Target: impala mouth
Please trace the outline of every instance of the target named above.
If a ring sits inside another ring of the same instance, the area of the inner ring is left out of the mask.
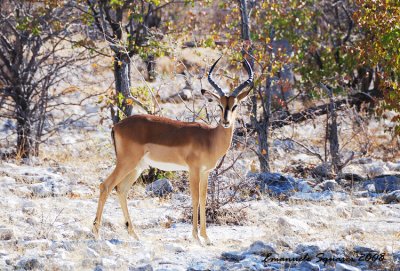
[[[230,122],[223,122],[222,125],[224,128],[229,128],[230,126]]]

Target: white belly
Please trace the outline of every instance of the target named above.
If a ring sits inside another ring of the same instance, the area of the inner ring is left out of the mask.
[[[148,154],[146,154],[142,159],[142,163],[152,167],[157,168],[161,170],[168,171],[188,171],[188,170],[187,166],[176,164],[172,163],[155,161],[151,159],[150,159]]]

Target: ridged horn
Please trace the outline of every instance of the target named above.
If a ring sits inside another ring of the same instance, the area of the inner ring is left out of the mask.
[[[250,87],[253,83],[254,78],[254,74],[252,69],[248,61],[244,58],[244,63],[246,67],[247,73],[248,71],[249,78],[244,82],[234,89],[234,90],[231,95],[235,97],[246,87],[250,85]]]
[[[209,72],[208,79],[209,83],[211,84],[221,97],[226,95],[225,94],[224,92],[223,92],[221,87],[214,81],[212,77],[212,73],[217,63],[218,63],[222,56],[221,56],[212,66]]]

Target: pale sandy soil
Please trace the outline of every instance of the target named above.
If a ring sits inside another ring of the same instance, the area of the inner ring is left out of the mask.
[[[184,210],[191,207],[188,193],[174,192],[171,197],[163,200],[146,196],[143,185],[135,185],[129,196],[129,211],[142,240],[136,242],[127,233],[123,224],[122,214],[116,195],[112,194],[106,203],[100,240],[94,240],[91,230],[98,199],[98,185],[111,172],[114,161],[114,153],[109,134],[110,123],[108,110],[99,111],[98,97],[93,97],[80,106],[69,107],[67,111],[88,116],[80,124],[65,128],[43,145],[40,157],[27,165],[12,161],[0,161],[0,270],[9,270],[23,267],[26,260],[36,259],[37,268],[47,270],[92,270],[98,267],[107,270],[122,270],[148,264],[159,270],[185,270],[190,267],[207,269],[209,265],[218,262],[222,251],[242,251],[255,241],[260,240],[274,245],[278,253],[293,251],[299,244],[316,244],[322,249],[335,248],[341,246],[350,249],[357,245],[373,248],[388,255],[400,249],[400,204],[382,204],[381,200],[338,194],[331,200],[321,202],[288,200],[284,201],[266,196],[257,201],[249,201],[246,209],[247,217],[242,221],[243,225],[208,225],[208,231],[214,245],[205,247],[199,245],[191,239],[191,224],[182,222]],[[342,123],[341,143],[353,140],[342,149],[345,154],[370,141],[371,155],[375,158],[368,164],[348,164],[347,171],[367,176],[400,172],[400,160],[393,158],[382,159],[388,152],[382,145],[390,147],[388,135],[382,132],[387,120],[371,120],[363,131],[353,131],[351,124]],[[68,84],[77,85],[80,90],[63,97],[67,101],[73,101],[94,93],[100,93],[112,85],[112,74],[107,71],[109,62],[99,63],[87,67],[87,73],[71,78]],[[303,124],[299,127],[288,126],[273,132],[272,139],[292,138],[313,146],[320,154],[323,149],[323,118]],[[313,166],[319,163],[317,159],[297,149],[290,151],[275,145],[272,149],[273,171],[289,173],[295,165]],[[172,81],[167,76],[151,84],[161,95],[168,96],[184,86],[183,78]],[[193,114],[187,109],[190,104],[162,104],[164,115],[188,121]],[[256,158],[250,154],[246,154],[237,167],[244,176],[249,171]],[[133,77],[137,85],[145,84],[136,72]],[[205,101],[199,98],[194,107],[199,108]],[[62,118],[63,113],[55,112],[54,118]],[[201,87],[199,81],[194,83],[197,88]],[[228,178],[236,176],[227,174]],[[358,151],[355,156],[361,157]]]
[[[367,198],[357,198],[335,199],[326,202],[280,201],[266,197],[258,201],[251,201],[246,209],[248,216],[243,226],[212,225],[208,227],[210,237],[214,241],[212,246],[202,247],[191,239],[191,224],[181,222],[183,209],[190,207],[190,197],[186,194],[176,193],[169,199],[150,198],[143,193],[143,187],[135,186],[136,193],[131,193],[128,205],[141,240],[137,242],[129,236],[124,228],[121,210],[115,193],[109,198],[105,207],[103,225],[101,229],[101,240],[94,240],[90,230],[97,204],[97,193],[92,176],[84,176],[80,173],[76,179],[66,177],[69,171],[73,172],[80,169],[67,168],[65,173],[53,172],[52,168],[37,166],[33,167],[3,163],[0,169],[1,196],[0,203],[0,232],[5,229],[11,230],[11,239],[0,241],[0,269],[10,269],[10,265],[17,265],[22,259],[32,257],[38,259],[44,269],[51,270],[55,268],[62,270],[74,269],[92,270],[97,264],[105,268],[119,270],[143,264],[150,264],[155,268],[170,268],[183,270],[193,265],[215,262],[223,251],[243,250],[256,240],[274,244],[278,252],[292,251],[298,244],[316,244],[323,250],[343,246],[350,249],[356,245],[366,246],[389,254],[400,249],[399,233],[400,225],[400,204],[384,205]],[[51,186],[38,186],[52,180]]]

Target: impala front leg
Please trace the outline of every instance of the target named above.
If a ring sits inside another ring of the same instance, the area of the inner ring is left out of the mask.
[[[200,236],[204,238],[206,245],[211,245],[211,242],[207,235],[206,230],[206,202],[207,196],[208,180],[209,172],[202,172],[200,176],[200,182],[199,186],[200,194],[199,192],[200,200]]]
[[[190,169],[189,176],[190,187],[192,199],[192,234],[193,238],[199,242],[201,244],[200,240],[198,236],[198,218],[199,198],[199,187],[200,179],[199,170],[195,169]]]

